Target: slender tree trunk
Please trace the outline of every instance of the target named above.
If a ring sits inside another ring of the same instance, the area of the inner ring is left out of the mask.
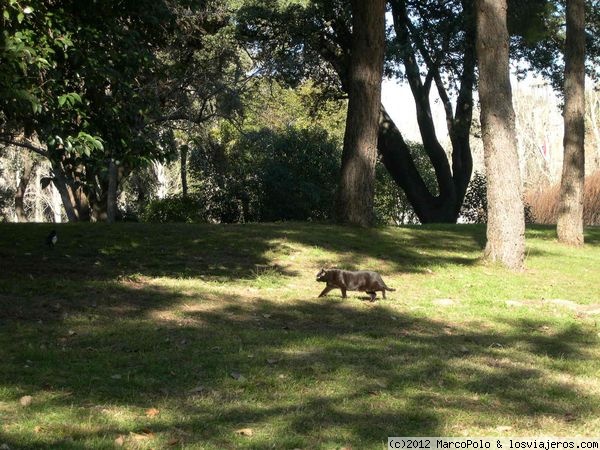
[[[15,211],[17,218],[18,222],[28,222],[27,214],[25,213],[24,200],[26,190],[31,178],[32,172],[35,165],[29,155],[25,155],[23,158],[24,167],[17,188],[14,199],[15,205]]]
[[[34,217],[35,222],[39,223],[44,221],[44,205],[42,199],[44,190],[41,185],[41,167],[38,166],[36,170],[35,187]],[[52,184],[48,185],[51,189],[48,190],[56,191]],[[58,200],[60,204],[60,195]]]
[[[106,217],[108,223],[113,223],[116,221],[117,209],[117,194],[118,174],[117,167],[113,158],[110,158],[108,168],[108,186],[107,195],[106,202],[107,200]]]
[[[584,0],[567,0],[566,21],[565,75],[564,88],[565,101],[564,114],[564,155],[560,194],[557,230],[559,241],[571,245],[582,245],[584,241],[583,230],[583,211],[585,164],[584,142],[585,128],[584,124],[585,116],[585,77],[584,68],[585,46],[585,5]]]
[[[512,104],[512,97],[509,73],[509,60],[508,35],[506,19],[507,7],[506,0],[477,0],[477,49],[479,65],[479,93],[481,105],[481,120],[487,183],[488,218],[487,229],[487,242],[485,250],[485,258],[491,261],[498,261],[509,268],[517,270],[523,269],[525,244],[524,233],[524,213],[521,182],[515,131],[515,116]]]
[[[341,175],[337,204],[337,221],[363,226],[371,226],[373,218],[373,201],[379,113],[381,102],[381,87],[385,40],[385,25],[384,20],[385,0],[374,0],[367,2],[360,0],[352,0],[353,29],[351,59],[349,75],[349,100],[342,158]]]
[[[53,215],[53,219],[54,223],[62,223],[62,207],[61,198],[59,193],[55,186],[51,185],[49,187],[51,202],[51,207]]]
[[[187,172],[187,168],[188,146],[184,145],[180,147],[180,169],[182,188],[182,193],[183,197],[187,197],[188,193]]]

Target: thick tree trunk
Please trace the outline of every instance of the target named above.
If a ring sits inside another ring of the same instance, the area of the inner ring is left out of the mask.
[[[337,221],[363,226],[371,226],[373,218],[373,206],[375,167],[377,155],[377,141],[379,112],[381,103],[381,87],[385,40],[385,25],[384,20],[385,0],[374,0],[367,2],[360,0],[352,0],[353,28],[351,60],[349,75],[349,100],[342,158],[341,176],[337,202]]]
[[[15,195],[14,199],[15,205],[15,210],[18,222],[27,222],[28,220],[24,205],[24,199],[26,190],[31,178],[32,171],[34,167],[34,164],[29,155],[25,155],[23,159],[24,166]]]
[[[398,186],[403,190],[421,223],[456,223],[470,177],[471,165],[463,165],[464,169],[458,169],[454,177],[466,181],[446,195],[434,195],[430,192],[416,166],[408,146],[396,126],[383,107],[381,108],[378,147],[382,162]],[[466,147],[465,150],[470,162],[470,147]]]
[[[67,183],[63,168],[61,163],[52,163],[53,182],[61,197],[67,218],[69,222],[75,222],[79,220],[79,217],[74,196],[72,191]]]
[[[106,216],[108,223],[113,223],[116,221],[117,209],[117,192],[118,176],[117,167],[113,158],[110,158],[108,166],[108,184],[107,199]]]
[[[485,251],[485,258],[491,261],[498,261],[509,268],[517,270],[523,269],[525,245],[524,232],[524,214],[520,173],[515,132],[515,116],[512,104],[512,96],[509,75],[509,54],[506,18],[507,7],[506,0],[477,0],[477,48],[479,64],[479,90],[481,106],[481,119],[487,182],[488,211],[487,240]]]
[[[572,245],[582,245],[584,241],[583,230],[583,210],[585,165],[584,142],[585,130],[584,126],[585,114],[585,75],[584,68],[585,46],[585,0],[567,0],[566,16],[567,20],[565,58],[565,70],[564,93],[565,97],[564,118],[564,155],[557,229],[559,241]]]

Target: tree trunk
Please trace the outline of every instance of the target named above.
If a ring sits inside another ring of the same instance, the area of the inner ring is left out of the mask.
[[[385,0],[374,0],[367,2],[360,0],[352,0],[353,29],[351,59],[349,74],[349,100],[342,158],[341,175],[337,203],[337,221],[363,226],[371,226],[373,219],[373,206],[375,167],[377,155],[377,141],[379,112],[381,103],[381,87],[385,41],[385,25],[384,20]]]
[[[53,215],[53,219],[54,223],[62,223],[62,209],[61,198],[59,193],[55,186],[50,185],[50,195],[51,201],[50,199],[51,208]]]
[[[34,221],[38,223],[44,222],[44,205],[42,199],[44,190],[42,189],[41,182],[42,177],[41,174],[41,167],[38,166],[36,170],[35,187],[34,217]],[[52,184],[49,185],[49,190],[56,191],[56,190]],[[60,196],[58,196],[58,201],[60,205]]]
[[[505,0],[477,0],[477,49],[479,65],[479,93],[481,105],[481,120],[487,183],[488,219],[485,258],[491,261],[497,261],[509,268],[517,270],[523,269],[525,244],[524,233],[524,213],[521,182],[515,131],[515,116],[512,104],[512,97],[509,73],[509,60],[508,35],[506,19],[507,5]]]
[[[24,199],[26,190],[31,178],[32,171],[35,165],[29,155],[25,155],[23,158],[24,167],[20,179],[15,195],[14,199],[15,205],[15,211],[17,218],[18,222],[27,222],[28,220],[26,213],[25,214]]]
[[[379,149],[383,163],[398,186],[403,189],[421,223],[456,223],[461,209],[472,172],[472,158],[469,140],[473,107],[472,92],[474,87],[476,58],[475,49],[475,20],[473,8],[470,0],[461,1],[465,45],[458,94],[455,108],[445,85],[439,63],[428,49],[423,37],[413,24],[405,0],[392,0],[391,5],[396,40],[399,45],[406,76],[415,102],[417,119],[424,148],[435,172],[439,195],[433,195],[426,186],[398,129],[383,110],[380,120]],[[444,108],[447,126],[452,146],[452,168],[449,163],[445,150],[437,138],[429,97],[433,83],[437,90]],[[426,64],[428,74],[423,78],[421,74],[423,69],[418,62],[417,49]]]
[[[184,145],[180,147],[180,168],[182,188],[182,193],[183,197],[187,197],[188,193],[187,172],[187,168],[188,146]]]
[[[62,164],[53,162],[52,164],[53,182],[61,197],[67,218],[69,222],[75,222],[79,220],[79,216],[75,206],[76,202],[72,191],[67,183]]]
[[[582,245],[584,241],[583,230],[584,171],[585,161],[584,145],[585,91],[584,59],[585,55],[585,5],[584,0],[567,0],[566,19],[567,24],[566,33],[564,93],[565,97],[564,116],[564,155],[560,194],[557,230],[559,241],[571,245]]]
[[[463,190],[459,203],[457,195],[453,196],[454,201],[449,201],[449,195],[433,195],[429,190],[415,164],[409,148],[396,126],[383,107],[381,107],[378,147],[382,162],[398,186],[403,190],[421,223],[455,223],[467,188]]]
[[[110,158],[108,168],[108,187],[106,201],[107,202],[106,213],[107,223],[113,223],[116,221],[117,209],[117,192],[118,176],[117,167],[113,158]]]

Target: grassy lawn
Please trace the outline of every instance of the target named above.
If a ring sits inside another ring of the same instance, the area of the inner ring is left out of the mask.
[[[55,250],[43,246],[52,224],[0,224],[0,446],[5,448],[90,449],[118,448],[277,449],[383,449],[389,436],[597,436],[600,424],[600,229],[587,229],[585,249],[571,249],[557,244],[552,228],[535,228],[528,230],[527,272],[516,274],[479,262],[486,229],[478,226],[431,226],[365,230],[325,225],[287,223],[252,225],[69,224],[57,226],[59,240]],[[396,292],[373,304],[364,293],[351,292],[343,302],[338,290],[317,299],[323,286],[313,278],[321,266],[376,269]]]

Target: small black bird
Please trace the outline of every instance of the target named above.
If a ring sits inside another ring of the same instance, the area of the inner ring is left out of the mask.
[[[57,234],[55,230],[52,230],[48,236],[46,238],[46,243],[50,248],[54,248],[54,247],[57,242],[58,238],[57,239]]]

